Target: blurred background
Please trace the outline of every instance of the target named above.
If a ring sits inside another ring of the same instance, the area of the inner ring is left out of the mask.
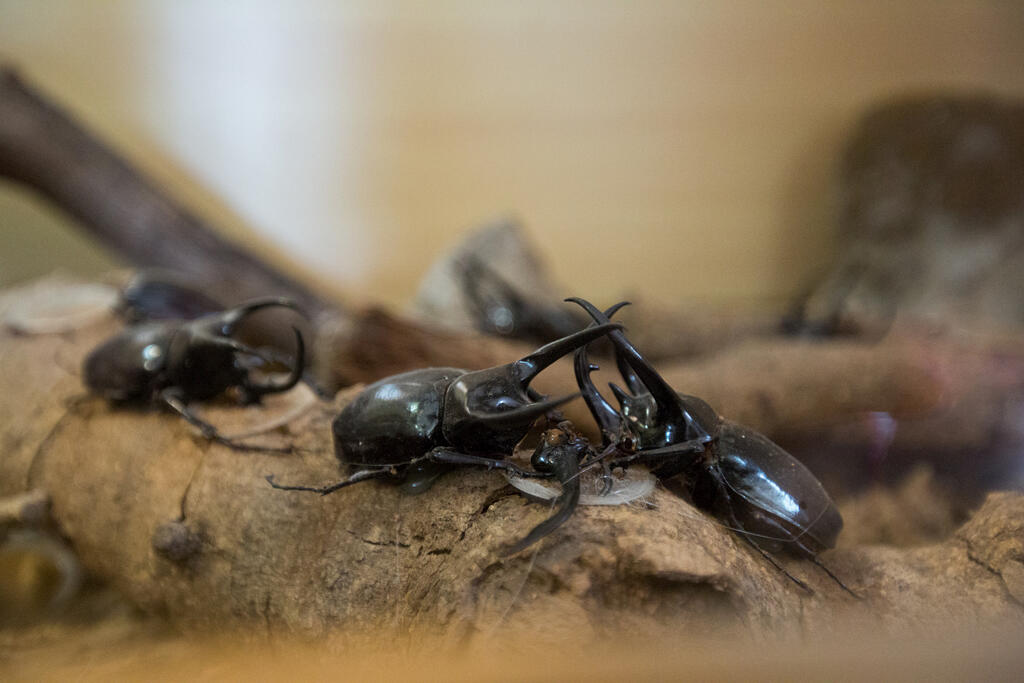
[[[763,431],[809,465],[842,507],[847,565],[833,565],[841,576],[889,551],[945,542],[990,488],[1024,489],[1024,344],[1024,15],[1019,2],[906,0],[673,2],[600,0],[558,2],[187,0],[0,0],[0,59],[201,218],[287,273],[347,300],[407,307],[434,263],[475,229],[503,217],[517,218],[548,267],[557,295],[576,294],[605,305],[626,295],[643,300],[620,317],[673,384],[708,399],[722,414]],[[501,362],[521,354],[481,342],[470,320],[452,337],[352,305],[349,326],[318,326],[317,349],[340,387],[394,373],[386,365],[482,367],[496,363],[465,357],[490,349]],[[160,618],[143,623],[128,602],[93,585],[59,536],[17,536],[1,527],[0,582],[0,665],[5,645],[4,614],[45,610],[65,563],[66,593],[82,590],[92,621],[122,624],[108,642],[137,638],[144,662],[152,642],[175,642]],[[123,266],[55,206],[0,174],[0,288],[59,268],[89,276]],[[949,574],[922,577],[921,607],[905,610],[903,578],[877,593],[894,597],[892,613],[912,623],[917,611],[947,622],[957,603],[987,609],[979,579],[943,589]],[[982,638],[968,619],[977,647],[941,648],[940,664],[1020,658],[1016,640]],[[1024,568],[1013,545],[997,593],[1016,615],[1024,601]],[[851,649],[843,642],[841,657],[807,649],[804,658],[849,669],[848,654],[877,667],[876,645]],[[14,395],[15,425],[42,423],[31,402]],[[52,666],[26,630],[21,660]],[[692,659],[746,665],[731,643],[721,656]],[[47,360],[44,366],[78,393],[78,378]],[[8,451],[39,454],[29,437],[7,440]],[[39,642],[76,655],[59,629]],[[45,389],[38,403],[65,412],[60,392]],[[527,268],[507,278],[517,286],[546,280]],[[94,505],[120,512],[121,497],[110,495]],[[88,572],[107,557],[95,549],[82,563]],[[451,309],[432,316],[421,304],[421,319],[452,321]],[[497,248],[490,258],[513,263],[512,249]],[[942,338],[931,325],[939,320],[956,333]],[[561,306],[543,286],[536,300]],[[149,584],[132,587],[148,601]],[[43,558],[28,572],[23,558]],[[9,349],[27,340],[8,334]]]
[[[471,227],[510,212],[522,219],[560,284],[601,302],[637,290],[653,298],[728,304],[779,304],[822,274],[830,264],[835,241],[835,176],[842,145],[865,108],[894,93],[944,90],[1024,95],[1024,14],[1015,2],[819,2],[532,2],[252,1],[103,2],[0,0],[0,55],[214,225],[336,291],[397,303],[407,302],[433,259]],[[110,267],[110,257],[75,233],[68,219],[19,187],[0,184],[0,286],[61,266],[88,273]]]

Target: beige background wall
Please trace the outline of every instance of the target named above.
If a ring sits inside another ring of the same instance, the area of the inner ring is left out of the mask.
[[[834,231],[830,182],[840,143],[861,110],[879,97],[910,89],[965,88],[1024,95],[1024,10],[1019,3],[986,1],[790,2],[405,2],[308,0],[303,2],[0,0],[0,58],[14,63],[191,204],[230,232],[272,248],[339,290],[403,302],[433,257],[467,228],[507,210],[518,213],[569,290],[604,301],[624,291],[715,302],[779,302],[826,266]],[[64,229],[62,218],[10,185],[0,184],[0,283],[85,254],[84,268],[100,267],[103,258]]]

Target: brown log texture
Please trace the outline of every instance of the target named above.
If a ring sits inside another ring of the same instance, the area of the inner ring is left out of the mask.
[[[369,482],[326,497],[272,490],[262,478],[269,473],[286,483],[326,483],[339,477],[330,439],[330,420],[358,388],[351,389],[266,438],[269,443],[291,443],[302,451],[289,455],[236,452],[202,440],[179,418],[159,411],[117,409],[83,394],[76,372],[84,353],[118,326],[113,320],[68,335],[29,337],[0,332],[0,493],[8,495],[41,488],[50,494],[53,517],[89,570],[112,582],[135,602],[189,629],[216,630],[231,625],[308,635],[371,628],[428,630],[453,644],[499,639],[508,632],[531,633],[531,638],[570,637],[577,643],[626,631],[633,635],[705,632],[787,635],[821,633],[848,619],[887,631],[1000,621],[1024,625],[1024,496],[994,493],[968,523],[944,540],[912,549],[861,545],[826,552],[821,559],[865,599],[852,599],[809,562],[782,557],[786,569],[814,587],[813,596],[796,587],[734,534],[669,491],[659,488],[644,505],[582,508],[566,525],[534,548],[507,559],[499,551],[549,514],[548,507],[502,494],[506,483],[498,473],[464,470],[445,475],[427,494],[409,498],[392,486]]]

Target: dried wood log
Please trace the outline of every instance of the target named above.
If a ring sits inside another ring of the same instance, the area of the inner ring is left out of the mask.
[[[813,586],[814,596],[802,592],[727,529],[662,488],[644,506],[586,508],[535,549],[504,560],[497,551],[548,515],[548,508],[503,494],[504,482],[497,472],[459,471],[445,476],[425,496],[406,497],[393,487],[371,482],[325,497],[273,491],[262,478],[272,472],[282,481],[314,483],[338,478],[328,423],[356,389],[343,393],[266,438],[303,449],[295,455],[240,453],[200,439],[176,416],[154,411],[116,409],[96,399],[68,400],[82,392],[73,370],[94,342],[114,327],[112,320],[69,335],[31,338],[0,331],[1,492],[11,494],[40,488],[50,495],[53,516],[89,570],[107,579],[148,610],[167,615],[187,629],[211,630],[231,625],[309,635],[370,628],[429,630],[451,644],[496,640],[516,632],[540,639],[571,635],[576,643],[625,631],[637,636],[711,630],[776,635],[826,632],[847,617],[886,631],[1003,619],[1019,628],[1024,622],[1019,580],[1024,554],[1024,496],[993,494],[972,520],[946,541],[913,549],[858,546],[828,552],[821,559],[866,599],[855,601],[808,562],[784,558],[786,568]]]

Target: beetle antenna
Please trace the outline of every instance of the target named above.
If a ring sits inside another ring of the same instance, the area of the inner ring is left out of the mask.
[[[864,597],[855,592],[843,583],[826,565],[821,562],[815,554],[810,553],[809,558],[812,562],[824,571],[839,587],[858,600],[863,600]]]
[[[327,495],[347,486],[371,479],[380,478],[388,475],[392,472],[390,468],[383,468],[374,470],[361,470],[354,473],[346,479],[330,485],[322,487],[296,486],[282,485],[275,482],[275,475],[271,474],[265,476],[266,481],[274,488],[279,490],[302,491],[318,493],[322,496]]]

